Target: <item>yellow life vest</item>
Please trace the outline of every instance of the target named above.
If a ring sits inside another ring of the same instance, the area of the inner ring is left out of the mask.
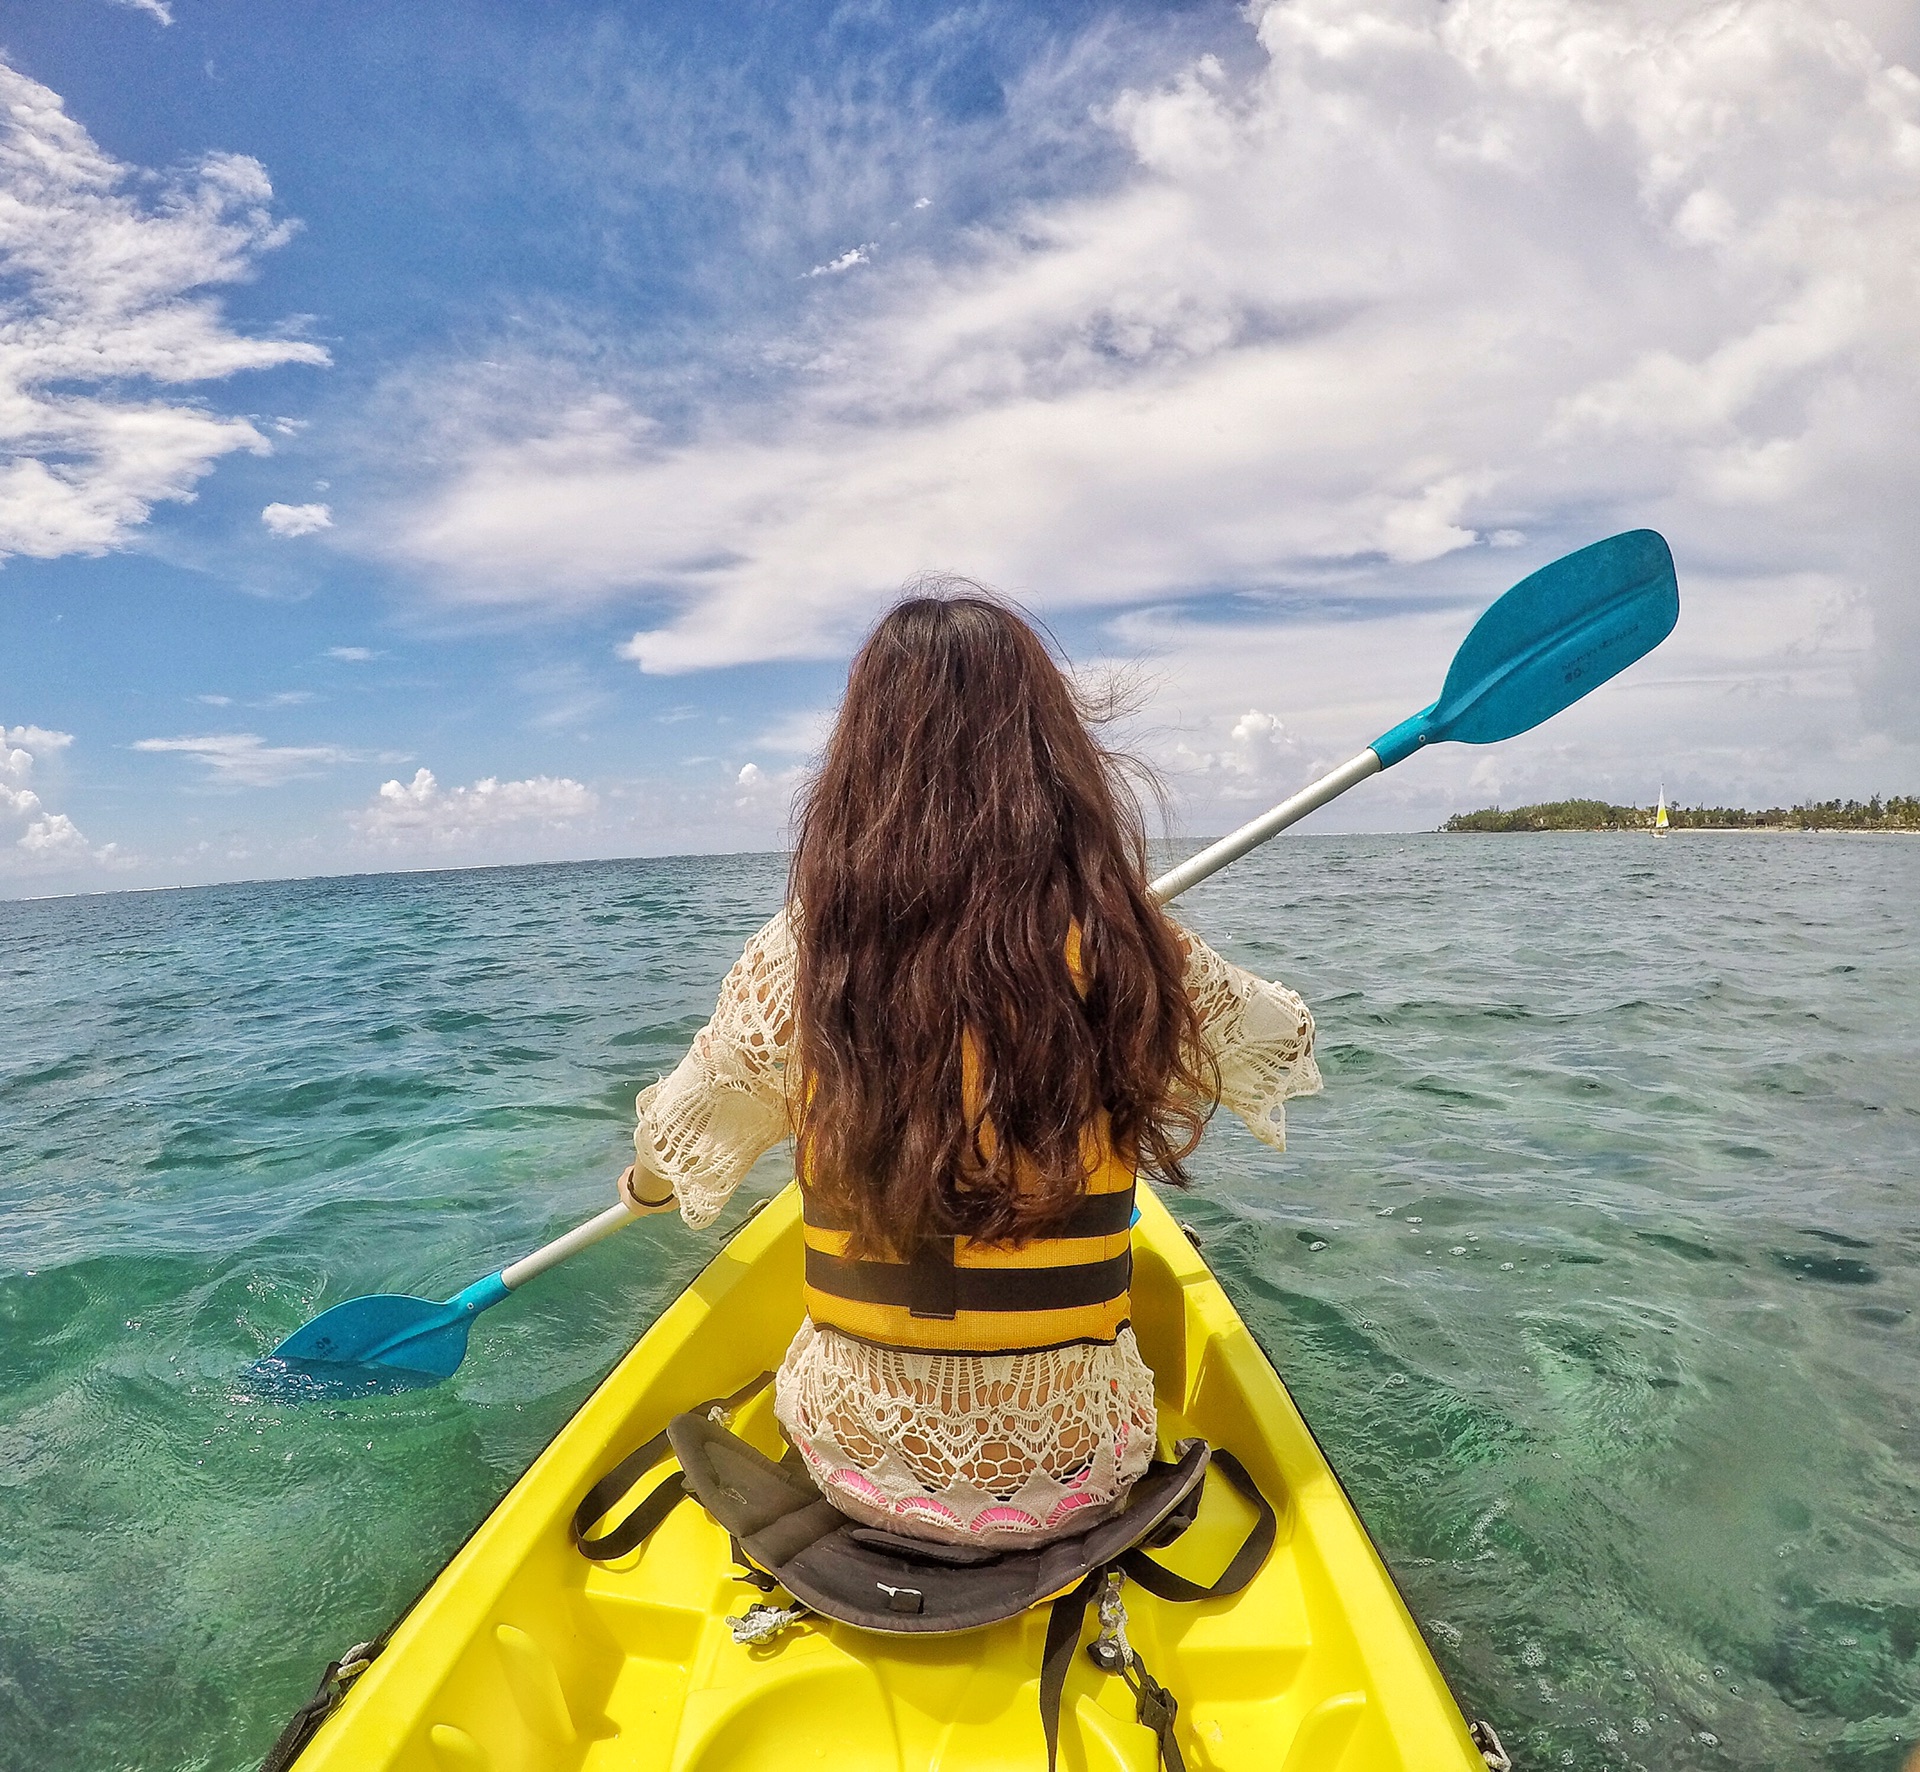
[[[852,1222],[835,1216],[801,1178],[805,1256],[805,1305],[814,1323],[877,1345],[925,1351],[1001,1354],[1088,1343],[1111,1343],[1129,1319],[1135,1173],[1111,1148],[1103,1118],[1083,1135],[1084,1195],[1059,1233],[1013,1246],[990,1244],[962,1236],[937,1237],[907,1261],[850,1253]],[[1066,957],[1077,981],[1082,978],[1077,925],[1069,931]],[[963,1053],[963,1093],[972,1096],[975,1062],[970,1045]]]

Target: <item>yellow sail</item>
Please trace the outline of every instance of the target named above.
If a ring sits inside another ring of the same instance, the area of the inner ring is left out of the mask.
[[[1664,797],[1664,787],[1661,788],[1654,825],[1655,830],[1663,832],[1670,828],[1668,812]]]

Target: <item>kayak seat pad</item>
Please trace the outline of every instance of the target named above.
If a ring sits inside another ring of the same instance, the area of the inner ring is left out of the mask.
[[[882,1531],[854,1522],[827,1501],[803,1469],[771,1460],[706,1413],[684,1413],[670,1420],[666,1432],[687,1490],[737,1542],[751,1564],[775,1576],[794,1598],[821,1615],[861,1628],[891,1633],[951,1633],[972,1630],[1016,1616],[1060,1593],[1139,1546],[1171,1542],[1195,1517],[1210,1450],[1200,1439],[1180,1442],[1172,1462],[1155,1462],[1134,1486],[1121,1512],[1040,1547],[1004,1550],[942,1543]]]

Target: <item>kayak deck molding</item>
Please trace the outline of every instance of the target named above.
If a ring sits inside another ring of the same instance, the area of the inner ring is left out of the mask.
[[[724,1620],[764,1596],[738,1578],[726,1535],[690,1500],[623,1561],[592,1565],[571,1544],[569,1518],[587,1487],[683,1409],[734,1391],[780,1360],[801,1316],[802,1247],[797,1192],[790,1184],[742,1228],[597,1389],[441,1573],[298,1759],[298,1772],[790,1772],[978,1772],[1046,1765],[1037,1694],[1046,1609],[991,1628],[938,1638],[882,1636],[811,1618],[764,1645],[736,1645]],[[1279,1378],[1183,1231],[1142,1185],[1133,1282],[1134,1330],[1156,1378],[1161,1450],[1194,1433],[1235,1452],[1279,1512],[1280,1540],[1255,1581],[1236,1598],[1200,1605],[1166,1604],[1127,1583],[1130,1640],[1180,1704],[1176,1738],[1194,1772],[1485,1772],[1460,1711],[1366,1531]],[[1062,1705],[1062,1772],[1154,1772],[1154,1735],[1137,1722],[1127,1686],[1076,1654]],[[1200,1581],[1214,1577],[1252,1520],[1252,1510],[1223,1482],[1208,1481],[1197,1523],[1158,1560]],[[733,1425],[776,1458],[783,1447],[764,1391]],[[611,1511],[617,1521],[659,1475]]]

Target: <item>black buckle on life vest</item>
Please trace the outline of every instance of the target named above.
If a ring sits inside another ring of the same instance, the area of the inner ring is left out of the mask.
[[[955,1257],[955,1236],[925,1237],[908,1264],[913,1302],[908,1314],[913,1318],[951,1320],[957,1316],[957,1287]]]

